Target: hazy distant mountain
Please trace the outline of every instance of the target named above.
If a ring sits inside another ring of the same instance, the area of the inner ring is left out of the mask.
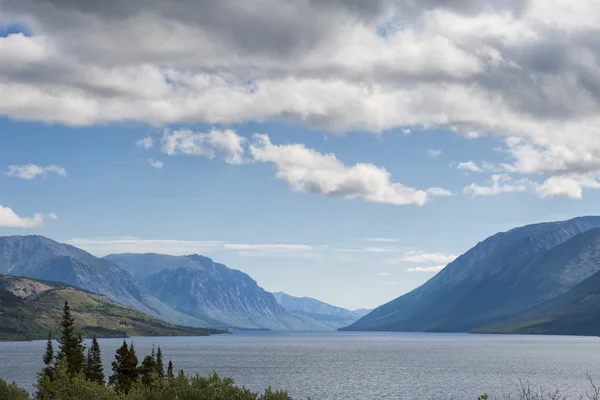
[[[207,322],[192,317],[175,311],[148,294],[131,275],[111,262],[94,256],[78,248],[57,242],[41,236],[12,236],[8,237],[0,237],[0,274],[19,276],[61,282],[103,295],[126,306],[148,314],[153,315],[170,322],[195,326],[206,326]]]
[[[306,314],[320,321],[326,322],[337,328],[340,328],[349,325],[368,313],[371,310],[357,310],[353,311],[343,308],[334,306],[312,298],[306,297],[301,298],[292,296],[282,292],[279,292],[274,295],[279,304],[287,310]]]
[[[287,310],[280,306],[273,294],[264,290],[248,275],[240,271],[231,269],[206,257],[197,255],[173,256],[158,254],[116,254],[105,257],[135,276],[141,281],[150,294],[179,311],[210,322],[210,327],[228,326],[246,328],[265,328],[277,330],[311,330],[334,329],[340,326],[302,313]]]
[[[516,317],[501,322],[495,325],[478,328],[474,332],[557,334],[600,335],[600,272],[596,272],[579,284],[565,292],[521,313]],[[589,270],[598,270],[600,263],[600,229],[595,228],[578,235],[561,245],[551,250],[539,263],[554,272],[554,280],[549,282],[550,286],[546,285],[541,288],[553,293],[555,285],[565,279],[572,280],[571,271],[577,276],[587,275]]]
[[[215,331],[199,328],[192,328],[172,325],[142,313],[128,309],[104,296],[96,294],[62,283],[36,280],[28,278],[0,275],[0,340],[23,340],[46,339],[49,331],[54,331],[61,316],[65,299],[69,300],[75,319],[76,328],[87,337],[94,335],[101,337],[162,336],[190,336],[207,335]]]
[[[448,331],[467,331],[485,325],[495,324],[512,317],[527,309],[568,291],[599,270],[600,262],[577,262],[578,257],[585,261],[586,251],[569,246],[551,250],[579,234],[600,226],[600,217],[582,217],[566,221],[530,225],[494,235],[480,243],[450,264],[422,286],[378,308],[345,329],[350,330]]]

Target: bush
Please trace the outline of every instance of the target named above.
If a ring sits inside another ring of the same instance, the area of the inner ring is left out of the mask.
[[[0,399],[5,400],[30,400],[29,393],[25,390],[20,388],[14,383],[9,384],[0,377]]]

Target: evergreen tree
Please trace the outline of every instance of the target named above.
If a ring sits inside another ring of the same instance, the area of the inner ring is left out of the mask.
[[[48,340],[45,352],[43,356],[43,361],[45,366],[42,371],[44,375],[45,375],[51,380],[53,376],[54,368],[54,352],[51,333],[49,330],[48,336]]]
[[[157,350],[156,357],[156,371],[159,379],[163,379],[165,375],[164,368],[162,353],[160,346],[159,345]]]
[[[104,373],[101,356],[100,347],[96,335],[94,335],[91,346],[88,350],[85,372],[86,379],[90,381],[104,384]]]
[[[140,367],[140,372],[142,376],[142,383],[149,386],[158,379],[156,356],[155,351],[153,346],[151,354],[146,356],[142,362],[141,369]]]
[[[83,371],[85,358],[84,355],[85,346],[83,344],[83,339],[80,334],[76,337],[74,326],[74,319],[72,316],[69,305],[67,300],[65,300],[62,317],[60,323],[60,331],[61,335],[58,340],[59,344],[59,350],[57,358],[61,359],[65,357],[68,371],[71,376]]]
[[[169,360],[167,371],[167,378],[170,379],[174,379],[173,364],[171,360]]]
[[[126,341],[124,341],[122,346],[116,351],[115,357],[115,361],[112,362],[113,375],[110,376],[109,381],[109,385],[113,386],[118,392],[128,393],[131,386],[137,379],[139,375],[138,364],[138,360],[133,343],[128,348]]]

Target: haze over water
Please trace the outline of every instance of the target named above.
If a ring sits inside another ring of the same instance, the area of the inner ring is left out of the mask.
[[[160,345],[165,355],[165,363],[172,359],[176,369],[183,368],[186,373],[208,375],[214,370],[223,376],[232,376],[238,384],[260,391],[268,386],[287,389],[295,399],[329,400],[386,399],[474,399],[480,394],[500,395],[514,392],[520,380],[528,381],[535,387],[543,387],[547,390],[559,389],[570,398],[586,394],[586,372],[600,380],[600,339],[595,337],[471,335],[462,334],[372,333],[300,332],[257,332],[209,337],[133,338],[139,359],[150,352],[153,344]],[[41,359],[45,341],[0,343],[0,376],[30,389],[42,364]],[[100,339],[107,377],[116,348],[123,342],[119,339]]]

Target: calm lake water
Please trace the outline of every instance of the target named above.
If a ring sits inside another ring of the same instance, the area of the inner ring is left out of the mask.
[[[600,338],[592,337],[505,336],[493,335],[381,333],[340,333],[256,332],[230,335],[192,338],[133,338],[140,361],[150,350],[153,344],[160,344],[165,356],[165,364],[172,358],[176,369],[182,368],[188,373],[210,374],[213,370],[224,376],[234,377],[236,383],[258,391],[268,386],[286,389],[296,398],[317,400],[408,399],[474,399],[482,393],[501,395],[513,392],[521,379],[548,389],[557,388],[570,397],[586,393],[586,372],[592,374],[600,383]],[[30,389],[42,365],[41,358],[45,345],[44,341],[0,343],[0,376]],[[100,343],[107,373],[116,349],[123,341],[115,339],[102,339]]]

